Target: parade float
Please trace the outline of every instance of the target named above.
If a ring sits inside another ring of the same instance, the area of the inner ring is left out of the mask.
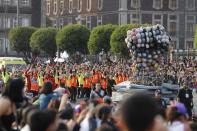
[[[126,43],[129,50],[131,54],[132,59],[134,68],[134,75],[132,79],[132,81],[126,81],[119,84],[114,87],[116,91],[113,95],[113,99],[114,101],[118,101],[122,100],[126,96],[130,95],[135,92],[142,91],[146,91],[146,92],[151,94],[152,95],[154,94],[155,90],[161,90],[163,96],[164,96],[169,99],[176,97],[179,87],[179,85],[175,85],[168,83],[164,83],[160,82],[160,84],[154,84],[152,78],[155,78],[155,81],[160,81],[156,74],[158,70],[161,65],[161,60],[167,57],[169,49],[170,49],[170,42],[171,40],[167,33],[162,25],[156,25],[152,26],[136,28],[127,31],[127,36],[125,40]]]

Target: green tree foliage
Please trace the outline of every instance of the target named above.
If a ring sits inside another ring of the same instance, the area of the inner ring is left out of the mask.
[[[94,28],[93,29],[91,32],[90,37],[88,43],[88,49],[90,54],[97,54],[102,51],[103,48],[105,52],[108,52],[110,49],[110,37],[112,33],[116,28],[117,26],[109,24],[110,25],[104,25],[98,26]]]
[[[194,44],[196,50],[197,48],[197,24],[195,27],[195,33],[194,40],[195,46]]]
[[[119,27],[115,29],[111,36],[110,42],[111,50],[114,53],[119,53],[122,55],[120,56],[128,57],[129,55],[129,51],[127,47],[125,41],[126,36],[127,38],[127,31],[132,29],[135,28],[140,28],[138,27],[143,26],[145,25],[135,24],[126,24],[128,25],[124,25]]]
[[[56,41],[55,37],[56,39],[57,30],[54,28],[42,28],[38,29],[36,32],[35,31],[32,35],[30,42],[30,47],[31,47],[33,51],[39,52],[43,52],[47,54],[48,56],[53,57],[54,57],[57,50]]]
[[[25,61],[28,62],[28,58],[31,58],[31,53],[30,42],[30,38],[32,34],[36,31],[36,28],[32,27],[18,27],[11,29],[8,36],[11,46],[12,49],[19,53],[23,53]]]
[[[76,25],[68,25],[66,26],[57,33],[56,40],[57,46],[58,46],[60,50],[64,50],[68,52],[67,53],[71,55],[77,52],[77,51],[81,53],[87,53],[87,43],[89,38],[90,32],[85,26],[74,24]]]

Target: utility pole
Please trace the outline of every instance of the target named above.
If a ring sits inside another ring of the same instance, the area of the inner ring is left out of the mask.
[[[17,0],[17,28],[19,25],[19,0]]]
[[[56,22],[56,26],[59,31],[60,27],[60,25],[59,27],[60,23],[59,21],[60,11],[58,7],[57,9],[57,13]],[[60,50],[58,46],[57,48],[57,54],[58,60],[60,57]],[[57,5],[61,5],[58,3],[57,3]],[[57,1],[59,2],[61,1]]]
[[[4,37],[5,47],[5,56],[9,55],[8,54],[8,50],[7,39],[7,25],[8,19],[7,12],[7,8],[8,4],[7,6],[8,3],[4,3],[7,1],[3,1],[4,9],[4,33],[5,39]]]

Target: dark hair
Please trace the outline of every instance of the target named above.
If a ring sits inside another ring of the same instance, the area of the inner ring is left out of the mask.
[[[100,105],[96,108],[98,108],[96,115],[98,118],[102,120],[102,123],[106,122],[108,118],[110,113],[111,113],[111,108],[107,105]]]
[[[68,120],[72,119],[74,116],[74,110],[71,106],[67,105],[64,110],[59,113],[59,116],[61,119]]]
[[[17,79],[9,79],[7,84],[3,91],[2,96],[8,97],[11,101],[15,103],[22,102],[23,100],[23,95],[24,81],[20,79],[16,78]]]
[[[42,87],[40,92],[45,94],[49,94],[53,92],[52,85],[53,84],[49,81],[47,82],[45,82],[43,86],[44,87]]]
[[[39,111],[41,110],[34,112],[31,117],[30,120],[29,126],[30,126],[31,131],[46,131],[46,130],[50,125],[51,124],[56,120],[56,112],[51,110],[49,110]]]
[[[122,113],[125,125],[126,125],[129,131],[144,131],[148,129],[153,123],[154,119],[157,114],[157,109],[156,104],[153,98],[152,98],[148,95],[144,93],[137,93],[127,99],[123,104],[121,108]]]

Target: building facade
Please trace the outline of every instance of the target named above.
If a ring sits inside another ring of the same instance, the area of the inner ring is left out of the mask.
[[[45,5],[46,6],[47,24],[55,27],[60,28],[65,25],[70,24],[77,24],[75,23],[86,25],[90,29],[98,25],[105,24],[115,24],[120,25],[132,23],[147,24],[161,24],[165,27],[172,39],[172,44],[174,49],[190,49],[194,48],[194,39],[195,25],[197,22],[197,0],[46,0]]]
[[[16,52],[12,51],[8,40],[8,36],[9,30],[15,27],[20,26],[31,26],[40,27],[41,23],[41,1],[39,0],[0,0],[0,56],[9,56],[16,55]]]

